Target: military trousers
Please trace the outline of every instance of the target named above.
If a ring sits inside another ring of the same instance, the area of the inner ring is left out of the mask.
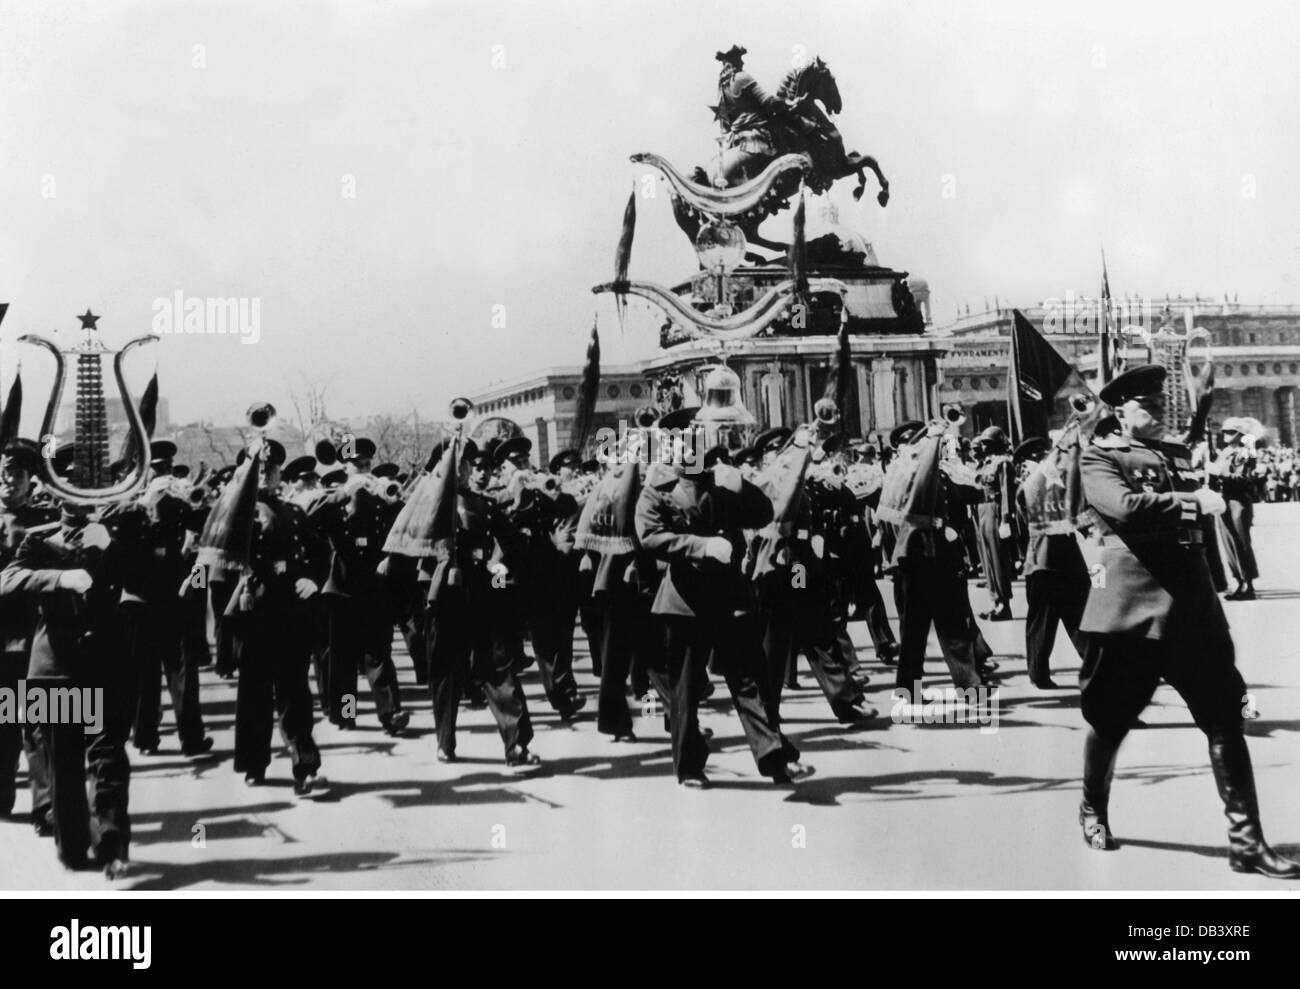
[[[534,736],[523,690],[515,673],[513,652],[494,636],[491,622],[495,611],[488,581],[466,573],[465,580],[474,584],[470,591],[463,585],[443,587],[436,600],[427,603],[425,640],[428,653],[428,679],[439,749],[452,756],[456,751],[456,729],[460,700],[470,683],[478,684],[497,723],[506,754],[528,747]]]
[[[669,696],[669,713],[674,767],[679,780],[702,773],[709,751],[698,725],[698,707],[702,692],[702,671],[712,655],[726,683],[736,712],[760,773],[773,776],[799,757],[799,751],[780,731],[769,715],[769,695],[764,686],[767,676],[760,632],[755,617],[721,612],[697,617],[669,615],[661,616],[665,632],[666,689]]]

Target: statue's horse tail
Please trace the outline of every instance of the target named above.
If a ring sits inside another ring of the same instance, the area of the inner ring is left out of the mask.
[[[749,212],[760,205],[775,183],[786,174],[793,171],[809,174],[812,168],[812,160],[806,154],[786,154],[772,161],[760,175],[740,185],[719,190],[688,180],[667,160],[653,153],[640,153],[631,156],[631,162],[650,165],[662,173],[672,188],[675,195],[700,212],[713,216],[733,216]]]

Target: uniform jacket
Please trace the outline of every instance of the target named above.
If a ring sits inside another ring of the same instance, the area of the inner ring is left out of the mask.
[[[668,566],[651,610],[656,614],[703,617],[723,614],[749,607],[749,585],[742,573],[746,544],[744,529],[759,529],[774,519],[772,503],[759,487],[744,480],[738,493],[716,485],[712,471],[677,476],[646,487],[641,493],[636,510],[636,532],[643,548]],[[732,544],[731,563],[723,565],[709,558],[704,550],[711,538],[721,536]]]
[[[99,673],[119,648],[117,611],[121,590],[121,548],[112,543],[105,549],[82,546],[83,529],[53,526],[28,532],[11,562],[0,575],[0,598],[16,597],[34,601],[40,611],[32,642],[28,676],[35,677],[82,679]],[[94,581],[85,596],[57,585],[64,572],[84,568]]]
[[[319,585],[324,576],[323,562],[304,511],[299,506],[259,490],[250,558],[250,572],[241,579],[230,599],[226,614],[231,617],[244,612],[244,601],[251,601],[253,614],[288,618],[287,608],[297,601],[296,582],[305,578]]]
[[[380,590],[382,582],[376,571],[384,556],[383,547],[400,507],[387,502],[365,489],[350,494],[339,487],[312,503],[308,514],[314,529],[329,545],[332,550],[328,577],[321,591],[326,594],[349,596],[373,594]]]
[[[1201,515],[1194,493],[1199,485],[1186,447],[1175,443],[1147,442],[1116,435],[1097,440],[1080,456],[1084,494],[1097,518],[1096,533],[1101,542],[1101,579],[1093,582],[1081,624],[1084,632],[1125,634],[1160,640],[1172,625],[1194,636],[1196,628],[1219,631],[1228,627],[1209,572],[1202,542]]]
[[[5,654],[27,656],[30,649],[31,642],[39,615],[35,600],[31,596],[9,595],[0,598],[0,640]],[[58,519],[58,511],[51,509],[24,505],[0,509],[0,568],[6,567],[12,562],[28,531],[39,526],[44,526]]]
[[[456,500],[458,516],[456,530],[454,559],[447,542],[443,544],[436,555],[422,559],[421,564],[429,582],[428,601],[435,604],[447,593],[453,568],[459,569],[466,595],[484,595],[491,587],[490,566],[499,563],[509,568],[521,566],[526,557],[521,535],[510,523],[497,499],[493,495],[461,486]]]

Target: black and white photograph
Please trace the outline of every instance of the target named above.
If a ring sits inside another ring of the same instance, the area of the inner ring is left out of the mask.
[[[0,889],[8,896],[372,894],[1043,896],[1267,897],[1300,891],[1300,63],[1300,8],[1288,3],[587,0],[103,0],[0,0]],[[1250,950],[1234,919],[1164,906],[1151,927],[1134,910],[1107,953],[1149,937],[1199,958],[1198,935]],[[52,930],[49,958],[98,958],[94,928]]]

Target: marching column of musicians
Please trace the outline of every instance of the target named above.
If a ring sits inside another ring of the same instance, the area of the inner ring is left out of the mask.
[[[199,699],[201,667],[236,681],[234,769],[250,787],[266,783],[277,729],[288,753],[295,792],[310,799],[330,792],[313,732],[316,711],[343,731],[358,727],[360,673],[364,673],[374,718],[392,736],[409,730],[391,643],[397,631],[432,707],[438,761],[455,762],[460,707],[487,708],[498,725],[506,769],[526,773],[541,765],[521,677],[535,662],[545,701],[563,723],[576,720],[586,705],[574,674],[575,627],[582,627],[597,680],[595,729],[615,743],[637,743],[635,711],[662,718],[679,784],[706,790],[710,732],[698,720],[715,676],[724,683],[759,774],[783,786],[814,776],[782,728],[781,701],[805,663],[837,722],[870,725],[878,716],[849,623],[863,620],[876,661],[890,667],[901,700],[919,704],[931,626],[955,687],[992,686],[1000,675],[970,596],[972,578],[987,595],[986,622],[1011,620],[1022,578],[1026,661],[1033,686],[1055,691],[1051,662],[1061,626],[1081,661],[1082,713],[1088,725],[1080,822],[1086,842],[1100,851],[1117,847],[1108,802],[1119,747],[1162,678],[1181,694],[1206,740],[1228,819],[1231,868],[1291,879],[1300,871],[1265,844],[1242,726],[1244,687],[1218,596],[1236,576],[1232,600],[1252,600],[1257,570],[1251,540],[1257,446],[1237,419],[1195,451],[1165,429],[1161,369],[1141,366],[1118,377],[1059,431],[1011,447],[997,426],[962,440],[958,420],[901,423],[880,443],[844,439],[833,402],[821,400],[812,425],[766,430],[746,448],[704,447],[691,409],[637,412],[636,425],[596,461],[564,449],[538,470],[519,427],[470,438],[458,427],[415,472],[377,463],[374,442],[351,438],[289,461],[281,443],[262,438],[230,468],[188,470],[167,440],[152,443],[147,483],[138,499],[98,508],[57,502],[40,481],[48,466],[35,442],[10,439],[0,460],[0,682],[103,688],[105,718],[91,735],[80,726],[0,724],[0,814],[12,814],[21,754],[26,753],[33,825],[68,867],[126,873],[130,845],[128,740],[141,757],[159,754],[164,684],[184,758],[213,758]],[[211,550],[213,529],[247,526],[236,566]],[[892,579],[898,634],[891,628],[877,580]]]

